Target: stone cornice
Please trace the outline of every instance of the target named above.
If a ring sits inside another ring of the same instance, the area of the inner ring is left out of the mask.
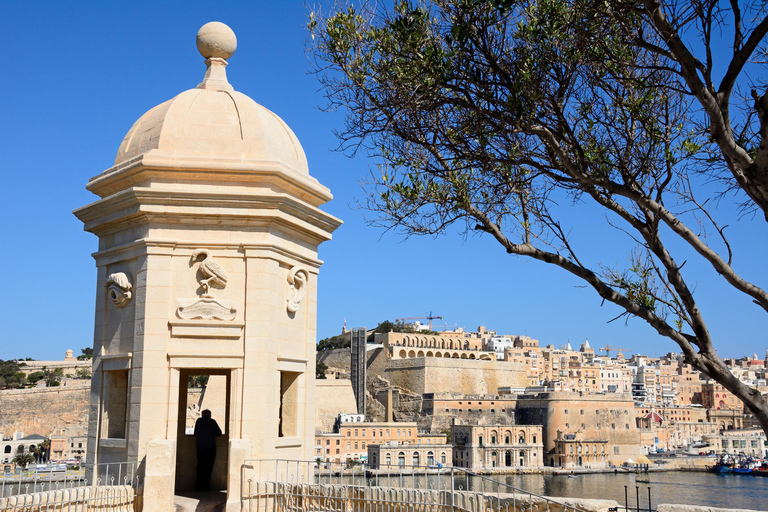
[[[115,166],[90,179],[86,188],[103,198],[154,178],[204,182],[233,182],[267,184],[274,185],[316,206],[326,203],[333,197],[329,189],[318,182],[315,178],[301,174],[280,162],[270,161],[245,161],[239,160],[190,158],[166,155],[157,150],[153,150]]]
[[[309,236],[313,243],[318,244],[331,238],[331,233],[341,224],[340,220],[316,207],[284,194],[257,195],[250,194],[183,192],[153,189],[142,187],[132,187],[80,208],[72,212],[85,224],[84,229],[101,237],[144,224],[161,223],[188,224],[218,228],[225,226],[229,229],[236,227],[264,227],[281,226],[290,231],[299,231]]]

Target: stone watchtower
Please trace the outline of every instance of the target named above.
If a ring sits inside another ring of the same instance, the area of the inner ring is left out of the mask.
[[[225,68],[236,47],[235,34],[225,25],[213,21],[200,29],[196,44],[208,67],[202,83],[149,110],[135,122],[121,143],[113,166],[90,180],[86,187],[100,199],[73,212],[100,241],[95,257],[98,272],[88,450],[88,463],[136,462],[147,467],[147,491],[153,488],[153,499],[167,499],[160,495],[192,488],[195,476],[194,422],[202,408],[209,408],[222,429],[211,486],[228,489],[239,476],[228,472],[243,458],[312,460],[313,445],[317,275],[321,264],[316,250],[342,222],[318,208],[332,198],[329,190],[309,175],[306,157],[296,136],[278,116],[237,91],[228,83]],[[167,491],[160,485],[166,472]]]

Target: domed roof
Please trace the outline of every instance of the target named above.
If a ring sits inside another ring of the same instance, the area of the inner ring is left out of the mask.
[[[136,121],[120,145],[115,161],[116,166],[143,154],[152,154],[171,158],[219,161],[236,161],[240,164],[251,162],[258,163],[276,163],[300,174],[309,175],[305,154],[296,136],[282,119],[247,96],[234,90],[225,77],[226,60],[235,52],[236,42],[234,34],[226,25],[214,22],[205,25],[198,33],[197,45],[209,68],[202,83],[151,109]]]

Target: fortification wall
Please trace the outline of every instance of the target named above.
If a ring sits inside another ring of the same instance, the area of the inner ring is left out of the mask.
[[[88,382],[56,387],[0,391],[0,433],[10,435],[15,431],[20,431],[26,435],[37,434],[49,437],[55,430],[63,427],[81,425],[86,431],[88,424],[88,408],[90,393],[90,380]]]
[[[350,379],[318,379],[316,382],[316,398],[317,402],[315,431],[331,432],[334,421],[339,413],[353,414],[357,412],[357,407]]]
[[[449,358],[437,358],[425,357],[394,360],[390,360],[384,376],[393,385],[417,394],[448,392],[467,394],[496,394],[500,386],[525,386],[526,379],[523,364],[504,361],[474,360]]]
[[[604,439],[610,443],[609,461],[619,465],[630,458],[636,460],[639,456],[640,434],[636,427],[633,401],[630,394],[611,393],[601,394],[581,394],[573,392],[558,392],[518,396],[517,402],[516,417],[519,424],[544,426],[544,452],[548,457],[554,449],[558,429],[568,433],[583,432],[586,439]]]

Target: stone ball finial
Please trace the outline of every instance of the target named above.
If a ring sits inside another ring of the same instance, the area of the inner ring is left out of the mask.
[[[200,53],[205,59],[216,58],[229,59],[235,52],[237,45],[237,39],[232,29],[225,24],[220,22],[209,22],[202,26],[197,33],[196,41],[197,47]]]

